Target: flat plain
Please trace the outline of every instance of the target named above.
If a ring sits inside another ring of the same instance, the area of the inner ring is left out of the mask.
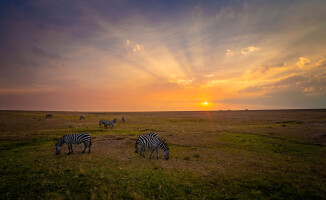
[[[326,110],[301,110],[249,111],[159,112],[51,112],[17,111],[0,111],[0,183],[1,199],[326,199]],[[135,153],[135,141],[140,134],[155,132],[170,147],[170,160],[165,160],[161,149],[158,159],[149,159],[150,150],[146,150],[145,159]],[[60,155],[55,155],[55,143],[63,135],[84,132],[89,133],[92,138],[92,153],[81,154],[83,145],[73,145],[74,153],[67,156],[68,148],[64,145]],[[98,122],[101,119],[113,120],[116,117],[118,121],[114,127],[99,127]],[[50,119],[45,119],[46,113],[52,113],[54,117]],[[126,120],[125,124],[120,120],[123,115]],[[80,120],[79,115],[84,115],[86,119]]]

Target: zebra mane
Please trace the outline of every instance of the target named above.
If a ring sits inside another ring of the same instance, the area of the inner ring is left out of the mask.
[[[162,149],[165,148],[167,149],[165,150],[169,150],[169,148],[163,140],[159,139],[160,143],[159,145]]]
[[[60,145],[61,146],[64,142],[64,138],[66,135],[62,137],[57,141],[56,146]]]

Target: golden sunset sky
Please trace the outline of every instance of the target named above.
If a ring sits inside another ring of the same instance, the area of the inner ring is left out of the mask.
[[[319,0],[311,1],[245,1],[235,0],[213,1],[134,1],[130,0],[100,1],[0,1],[0,110],[7,110],[135,111],[204,110],[251,109],[281,109],[326,108],[326,1]]]

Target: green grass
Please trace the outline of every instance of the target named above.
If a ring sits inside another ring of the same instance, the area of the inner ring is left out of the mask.
[[[35,120],[38,116],[42,117],[47,112],[0,112],[0,152],[0,199],[6,199],[326,199],[326,193],[326,142],[322,134],[326,129],[322,118],[326,113],[321,111],[294,111],[282,113],[283,118],[279,120],[280,111],[271,111],[261,112],[248,111],[241,112],[202,112],[124,113],[86,113],[86,120],[79,120],[79,113],[54,112],[54,119]],[[170,149],[170,160],[165,160],[161,151],[159,160],[148,158],[151,151],[147,150],[145,159],[134,153],[134,142],[139,135],[154,131],[167,142]],[[93,138],[92,153],[81,154],[82,146],[74,146],[74,153],[68,156],[65,145],[60,155],[55,155],[55,143],[62,135],[87,131]],[[114,128],[99,128],[98,119],[119,119],[124,114],[127,123],[118,122]],[[314,127],[310,123],[319,124]]]

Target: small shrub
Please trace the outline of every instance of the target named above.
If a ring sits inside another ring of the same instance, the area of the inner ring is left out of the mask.
[[[185,158],[184,156],[184,160],[190,160],[190,157],[186,156]]]

